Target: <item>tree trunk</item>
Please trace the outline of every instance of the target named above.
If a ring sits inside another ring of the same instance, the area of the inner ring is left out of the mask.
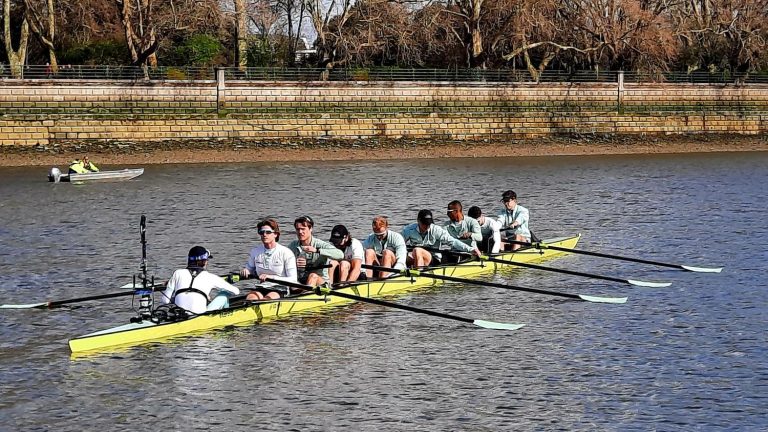
[[[245,0],[234,0],[235,7],[236,27],[236,47],[237,51],[236,56],[238,63],[238,68],[243,71],[247,66],[247,17]]]
[[[4,32],[4,38],[5,46],[12,75],[15,78],[23,78],[23,68],[25,64],[29,32],[29,24],[25,13],[21,27],[18,50],[14,50],[13,47],[11,35],[10,0],[3,0]]]

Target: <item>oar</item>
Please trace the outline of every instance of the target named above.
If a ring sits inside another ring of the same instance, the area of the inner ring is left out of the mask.
[[[671,283],[665,282],[652,282],[629,279],[625,279],[614,277],[588,273],[570,270],[553,268],[529,263],[525,263],[502,259],[489,256],[481,256],[480,259],[492,262],[547,271],[578,276],[627,284],[644,287],[667,287],[671,285]]]
[[[327,287],[313,287],[306,285],[295,283],[271,279],[266,279],[274,283],[308,290],[312,290],[318,295],[330,295],[345,298],[351,300],[379,305],[442,318],[468,323],[483,328],[505,330],[517,330],[526,324],[520,324],[502,323],[491,321],[467,318],[459,316],[418,308],[371,298],[358,296],[334,290]]]
[[[119,297],[124,296],[131,296],[136,293],[133,291],[123,291],[119,292],[76,298],[71,299],[28,304],[6,304],[0,305],[0,309],[18,309],[41,308],[53,308],[68,304],[90,301],[95,300]]]
[[[651,282],[629,279],[625,279],[614,277],[588,273],[570,270],[553,268],[529,263],[525,263],[491,257],[483,254],[480,259],[492,262],[547,271],[584,277],[622,283],[644,287],[668,287],[672,283],[662,282]],[[423,247],[427,250],[438,252],[447,253],[461,256],[474,257],[472,254],[457,251],[438,249]]]
[[[572,253],[621,260],[658,266],[681,269],[692,272],[715,273],[720,273],[723,267],[717,268],[697,267],[686,265],[654,261],[642,259],[595,252],[576,249],[565,248],[546,244],[539,242],[534,243],[515,241],[510,240],[509,243],[513,243],[525,246],[530,246],[539,249],[550,249]]]
[[[422,271],[411,269],[403,270],[376,266],[362,265],[363,268],[386,272],[391,272],[398,273],[409,276],[418,276],[447,281],[506,289],[519,291],[530,292],[539,294],[557,296],[590,302],[622,304],[626,302],[628,298],[624,297],[620,298],[583,295],[558,292],[532,288],[520,287],[511,285],[495,283],[435,274],[428,271]]]

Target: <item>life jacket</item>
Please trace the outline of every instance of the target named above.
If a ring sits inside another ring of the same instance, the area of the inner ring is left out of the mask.
[[[69,173],[73,173],[82,174],[90,172],[85,167],[82,161],[79,160],[75,160],[70,163],[69,168]]]

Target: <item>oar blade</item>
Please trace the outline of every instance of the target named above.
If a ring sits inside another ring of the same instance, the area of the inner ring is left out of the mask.
[[[712,268],[698,267],[683,265],[679,266],[685,270],[693,272],[712,273],[719,273],[722,271],[722,267],[720,268]]]
[[[653,282],[628,279],[627,278],[627,282],[632,285],[643,287],[648,287],[655,288],[666,287],[671,286],[671,283],[665,282]]]
[[[521,328],[525,326],[525,324],[507,323],[502,323],[490,321],[482,320],[477,319],[472,322],[472,323],[477,326],[484,328],[490,329],[505,330],[516,330]]]
[[[22,304],[6,304],[0,305],[0,309],[20,309],[41,308],[46,307],[50,304],[46,302],[44,303]]]
[[[604,297],[584,295],[578,295],[579,298],[585,301],[599,303],[603,303],[622,304],[626,303],[628,299],[627,297],[618,298],[612,297]]]

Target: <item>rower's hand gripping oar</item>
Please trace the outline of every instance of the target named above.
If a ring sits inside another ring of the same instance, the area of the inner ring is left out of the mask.
[[[443,275],[436,274],[426,271],[422,271],[411,269],[404,270],[368,265],[362,265],[363,268],[386,272],[399,273],[405,275],[417,277],[425,277],[440,280],[492,287],[520,291],[529,292],[546,295],[558,296],[578,300],[599,303],[605,303],[622,304],[627,302],[627,297],[618,298],[593,296],[558,292],[532,288],[528,288],[490,282],[480,281]]]
[[[628,257],[584,250],[578,249],[573,249],[560,247],[540,242],[531,243],[511,240],[507,242],[539,249],[548,249],[572,253],[620,260],[639,263],[679,269],[693,272],[712,273],[721,273],[722,267],[716,268],[698,267],[686,265],[653,261],[644,259]]]
[[[346,293],[326,287],[314,287],[307,285],[267,278],[267,281],[291,287],[314,291],[317,296],[328,295],[340,297],[355,301],[369,303],[428,315],[462,322],[472,324],[476,326],[489,329],[510,330],[517,330],[526,324],[518,324],[504,323],[468,318],[404,305],[400,304]]]

